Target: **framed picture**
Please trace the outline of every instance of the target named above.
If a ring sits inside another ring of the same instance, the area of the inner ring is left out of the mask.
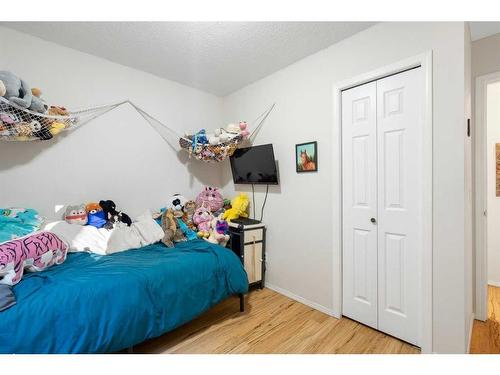
[[[318,171],[318,159],[317,142],[315,141],[313,142],[303,143],[295,145],[296,161],[296,173],[310,172],[314,172]]]

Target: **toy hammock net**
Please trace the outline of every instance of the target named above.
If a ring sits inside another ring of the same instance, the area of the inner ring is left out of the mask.
[[[253,130],[250,135],[245,122],[226,128],[216,129],[212,134],[206,133],[203,129],[197,133],[181,135],[146,112],[128,100],[112,104],[75,111],[69,111],[65,108],[52,106],[48,110],[46,114],[37,113],[21,107],[0,96],[0,141],[39,141],[50,140],[62,132],[74,129],[126,103],[130,105],[168,142],[172,144],[172,138],[176,139],[180,148],[189,152],[190,157],[203,161],[221,161],[232,155],[240,143],[246,139],[252,142],[266,119],[274,108],[275,103],[254,120],[250,126]],[[167,130],[168,135],[162,130]]]

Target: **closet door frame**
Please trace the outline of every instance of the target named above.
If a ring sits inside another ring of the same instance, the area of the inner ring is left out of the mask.
[[[423,195],[422,199],[423,205],[422,250],[420,262],[421,278],[420,290],[421,294],[421,324],[420,341],[422,353],[433,353],[432,330],[432,271],[433,267],[432,256],[433,243],[432,238],[432,189],[433,155],[432,86],[432,50],[427,52],[335,84],[333,88],[333,103],[332,160],[333,200],[332,224],[333,242],[333,291],[332,316],[340,318],[342,314],[342,285],[343,281],[342,268],[342,232],[343,228],[342,217],[342,113],[342,91],[351,88],[414,68],[420,67],[422,71],[422,76],[425,81],[423,96],[424,110],[422,163],[423,171]]]

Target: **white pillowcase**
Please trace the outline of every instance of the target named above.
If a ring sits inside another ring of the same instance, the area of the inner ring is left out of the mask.
[[[57,235],[68,244],[70,252],[78,252],[82,251],[105,255],[141,247],[158,242],[163,238],[164,233],[160,225],[153,219],[150,212],[148,211],[138,217],[130,226],[117,224],[114,229],[109,230],[88,225],[84,226],[73,224],[69,224],[64,221],[59,221],[48,223],[43,230],[51,231]]]

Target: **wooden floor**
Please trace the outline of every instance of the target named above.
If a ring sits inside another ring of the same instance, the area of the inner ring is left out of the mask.
[[[486,322],[474,321],[470,352],[476,354],[500,354],[500,288],[491,286],[488,286],[488,319]]]
[[[134,347],[134,353],[307,353],[400,353],[411,354],[421,352],[418,348],[346,318],[336,319],[268,289],[252,291],[247,299],[245,312],[240,314],[238,298],[231,298],[218,305],[197,319],[167,334]]]

